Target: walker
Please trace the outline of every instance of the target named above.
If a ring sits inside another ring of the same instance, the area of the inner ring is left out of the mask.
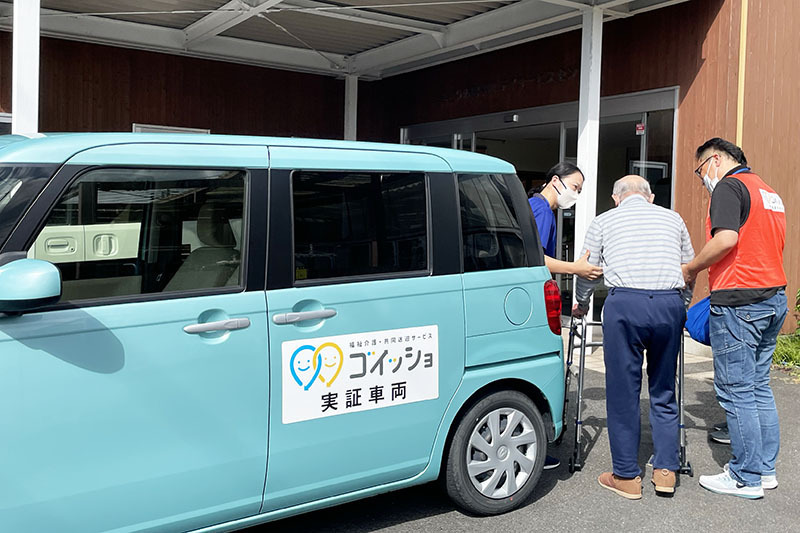
[[[563,418],[563,428],[566,428],[573,359],[576,338],[580,340],[577,379],[577,389],[574,442],[572,455],[569,460],[569,472],[581,471],[584,465],[582,454],[582,398],[583,394],[585,361],[587,348],[602,347],[602,342],[594,342],[587,340],[587,328],[593,326],[602,327],[602,322],[587,321],[584,317],[578,318],[572,317],[570,323],[568,345],[566,357],[566,367]],[[693,477],[693,469],[691,464],[687,459],[687,443],[684,412],[684,338],[681,332],[676,389],[679,411],[679,437],[680,441],[679,456],[679,473]]]

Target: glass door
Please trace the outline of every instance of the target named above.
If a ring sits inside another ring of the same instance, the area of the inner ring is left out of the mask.
[[[449,148],[470,151],[475,151],[475,145],[474,141],[475,137],[475,133],[454,133],[452,134],[408,139],[406,143],[410,144]]]
[[[601,118],[599,135],[596,212],[597,216],[615,206],[611,197],[615,180],[629,174],[641,175],[649,181],[657,204],[671,209],[673,203],[672,168],[674,121],[674,111],[670,109]],[[561,250],[564,260],[574,260],[574,210],[561,211],[559,218]],[[565,123],[565,160],[575,162],[577,158],[577,122]],[[572,287],[572,276],[564,276],[560,283],[564,302],[571,304],[564,309],[571,309]],[[599,314],[607,293],[606,287],[600,285],[595,292],[594,320],[600,320]]]
[[[560,161],[577,162],[578,127],[577,122],[578,102],[560,105],[555,117],[552,106],[440,122],[401,127],[400,142],[473,151],[501,158],[513,164],[522,183],[529,195],[540,189],[549,168]],[[602,98],[598,153],[598,166],[596,180],[597,193],[596,214],[601,214],[614,206],[611,196],[614,182],[621,177],[630,174],[639,174],[649,180],[657,204],[670,208],[673,204],[673,163],[675,111],[669,107],[676,101],[673,88],[631,98],[627,95]],[[567,261],[574,261],[576,253],[574,249],[575,208],[557,211],[558,225],[556,258]],[[570,313],[573,290],[573,277],[557,275],[556,279],[561,289],[564,313]],[[601,288],[596,292],[597,314],[605,297],[605,290]]]

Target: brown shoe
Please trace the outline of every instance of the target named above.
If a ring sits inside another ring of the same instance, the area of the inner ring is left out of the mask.
[[[675,472],[665,469],[654,469],[652,478],[652,482],[655,487],[656,492],[660,493],[671,494],[675,493],[676,477]]]
[[[626,479],[620,478],[610,472],[605,472],[598,477],[598,481],[601,486],[610,490],[627,499],[634,500],[642,499],[642,490],[641,477],[638,476],[633,479]]]

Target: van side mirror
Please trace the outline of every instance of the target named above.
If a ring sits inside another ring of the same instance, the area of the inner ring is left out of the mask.
[[[0,255],[0,312],[7,313],[20,313],[56,303],[61,298],[61,275],[59,269],[54,265],[46,261],[26,258],[26,253],[13,252]]]

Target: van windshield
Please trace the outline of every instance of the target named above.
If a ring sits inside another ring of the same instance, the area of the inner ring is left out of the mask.
[[[13,229],[34,200],[41,191],[48,180],[55,170],[55,166],[51,165],[0,165],[0,246],[5,243]]]

